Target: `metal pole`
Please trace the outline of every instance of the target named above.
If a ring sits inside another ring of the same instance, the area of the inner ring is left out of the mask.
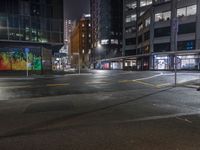
[[[200,54],[198,54],[198,72],[200,69]],[[199,77],[199,84],[198,82],[199,86],[199,88],[198,86],[197,91],[200,91],[200,74]]]
[[[174,56],[174,60],[175,58],[174,63],[176,64],[174,64],[175,78],[175,88],[177,85],[177,52],[176,54],[177,50],[177,43],[178,29],[178,18],[176,18],[178,17],[174,18],[173,22],[173,26],[175,34],[174,41],[174,53],[175,51]]]
[[[80,73],[80,54],[78,55],[79,67],[79,75]]]
[[[175,57],[175,88],[177,85],[177,58],[176,53],[174,57]]]
[[[26,56],[27,62],[27,68],[26,66],[27,69],[26,74],[27,78],[29,76],[28,65],[29,64],[28,61],[28,51],[26,54],[27,58]]]

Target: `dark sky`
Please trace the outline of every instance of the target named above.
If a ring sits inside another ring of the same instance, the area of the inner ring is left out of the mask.
[[[89,13],[89,0],[64,0],[65,2],[65,14],[68,19],[74,20],[79,19],[82,15],[84,13]]]

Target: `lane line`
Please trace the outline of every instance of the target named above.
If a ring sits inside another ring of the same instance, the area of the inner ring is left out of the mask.
[[[180,120],[190,124],[192,124],[192,121],[191,121],[186,118],[176,117],[177,120]]]
[[[0,87],[0,89],[14,89],[17,88],[15,89],[24,88],[30,88],[32,86],[28,85],[26,86],[10,86],[4,87]]]
[[[172,83],[162,83],[164,84],[160,84],[156,85],[157,88],[161,88],[166,87],[173,85]]]
[[[164,74],[162,73],[152,76],[143,78],[140,78],[132,80],[120,80],[117,82],[122,83],[133,82],[146,80],[150,79],[161,76]]]
[[[84,83],[89,85],[92,84],[110,84],[108,82],[104,82],[98,81],[100,82],[97,81],[95,82],[86,82]]]
[[[118,83],[125,83],[132,82],[132,80],[119,80]]]
[[[65,83],[63,84],[48,84],[45,86],[50,87],[55,87],[62,86],[66,86],[71,85],[69,83]]]
[[[134,119],[130,119],[122,121],[113,121],[110,123],[124,123],[135,122],[150,121],[164,119],[168,119],[172,118],[170,119],[174,118],[179,119],[177,118],[188,116],[195,115],[199,115],[200,113],[199,111],[194,112],[196,111],[188,113],[182,113],[172,114],[166,115],[168,114],[164,115],[153,116],[138,118]],[[191,123],[193,122],[187,119],[183,119],[181,118],[181,120],[187,122],[187,123]]]
[[[149,83],[141,81],[132,81],[136,83],[137,83],[148,86],[156,88],[158,88],[156,85]]]

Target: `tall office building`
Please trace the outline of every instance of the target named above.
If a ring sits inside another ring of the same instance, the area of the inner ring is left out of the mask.
[[[52,51],[60,48],[63,44],[63,0],[5,0],[0,2],[0,58],[0,70],[3,71],[8,70],[6,71],[26,70],[27,64],[27,53],[28,55],[28,69],[32,71],[48,71],[52,68],[51,63]]]
[[[77,23],[73,28],[71,36],[71,52],[70,52],[72,57],[71,62],[72,66],[77,67],[78,67],[79,63],[82,68],[88,68],[90,67],[91,43],[91,15],[89,14],[85,14]]]
[[[98,60],[106,59],[116,57],[122,56],[122,34],[123,26],[122,28],[123,22],[123,0],[90,0],[91,17],[92,29],[92,54],[93,62],[98,62]]]
[[[198,0],[131,0],[124,0],[124,9],[123,42],[123,52],[125,56],[125,67],[131,67],[135,69],[142,70],[152,69],[155,70],[170,70],[174,69],[176,61],[177,69],[196,70],[200,70],[200,49],[199,51],[200,45],[200,1]]]

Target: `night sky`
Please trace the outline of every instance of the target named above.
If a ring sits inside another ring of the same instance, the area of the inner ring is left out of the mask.
[[[89,0],[64,0],[65,2],[65,16],[69,19],[74,20],[79,19],[82,15],[84,13],[89,13]]]

